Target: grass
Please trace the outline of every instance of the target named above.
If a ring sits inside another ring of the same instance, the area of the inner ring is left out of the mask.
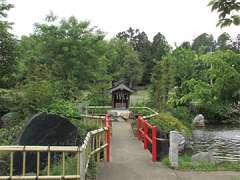
[[[134,106],[138,104],[145,104],[146,102],[147,100],[148,102],[149,97],[149,93],[147,89],[142,89],[144,90],[140,90],[136,91],[131,95],[130,100],[130,106]]]
[[[179,156],[179,167],[176,169],[180,170],[189,171],[189,170],[198,171],[240,171],[240,162],[223,162],[217,163],[199,162],[192,162],[191,160],[191,156],[189,155],[181,155],[183,156]],[[165,157],[162,161],[166,166],[171,167],[170,164],[168,157]]]

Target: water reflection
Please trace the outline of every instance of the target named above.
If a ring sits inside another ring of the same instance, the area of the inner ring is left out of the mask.
[[[214,156],[218,158],[219,159],[225,159],[234,161],[235,160],[240,160],[240,127],[226,127],[220,126],[218,127],[207,127],[193,130],[193,143],[194,151],[195,153],[200,152],[205,152],[210,150],[213,152]]]

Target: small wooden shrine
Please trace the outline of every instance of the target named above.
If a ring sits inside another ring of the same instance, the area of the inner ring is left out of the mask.
[[[122,82],[118,83],[108,91],[112,94],[112,108],[115,109],[127,109],[129,107],[130,97],[130,96],[133,92],[133,90],[128,87]]]

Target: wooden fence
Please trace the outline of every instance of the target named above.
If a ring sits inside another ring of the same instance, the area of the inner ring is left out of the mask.
[[[159,113],[148,107],[142,106],[144,107],[138,106],[140,107],[128,107],[129,111],[131,111],[136,115],[140,114],[144,117],[143,118],[147,119],[155,116],[159,114]],[[103,114],[108,111],[112,109],[112,107],[110,106],[86,106],[86,114],[91,114],[89,115],[98,114]]]
[[[0,171],[0,179],[41,179],[45,180],[56,179],[78,179],[85,180],[86,174],[88,170],[89,163],[91,158],[93,158],[98,162],[105,159],[108,161],[110,160],[110,122],[109,113],[104,117],[94,117],[86,116],[82,117],[85,122],[90,124],[90,120],[85,119],[91,119],[91,121],[96,121],[100,128],[96,130],[88,132],[85,139],[83,144],[80,146],[0,146],[0,153],[9,153],[10,157],[9,168],[9,172],[7,176],[2,176]],[[56,152],[61,154],[61,162],[59,162],[61,170],[61,175],[51,175],[51,168],[53,165],[51,159],[51,155]],[[73,175],[66,174],[66,163],[67,153],[73,153],[76,158],[76,171]],[[26,173],[26,168],[28,164],[26,156],[28,152],[36,153],[36,168],[33,176]],[[22,153],[22,173],[17,175],[14,174],[14,153]],[[42,175],[40,168],[41,153],[47,153],[47,170],[46,174]]]

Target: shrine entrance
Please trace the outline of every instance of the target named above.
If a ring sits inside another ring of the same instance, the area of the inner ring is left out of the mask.
[[[122,83],[120,83],[118,84],[112,88],[111,87],[110,92],[112,95],[112,108],[115,109],[128,109],[130,100],[130,96],[133,91],[124,84]]]

